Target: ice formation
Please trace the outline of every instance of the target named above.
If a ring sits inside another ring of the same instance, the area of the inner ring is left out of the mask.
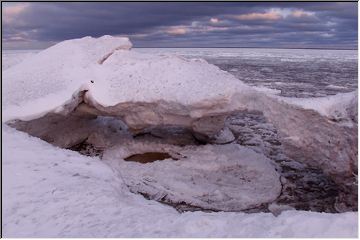
[[[349,95],[346,102],[329,104],[323,98],[321,106],[327,106],[324,115],[324,108],[310,107],[317,104],[316,99],[310,104],[280,98],[248,86],[230,74],[200,59],[187,59],[173,56],[138,53],[131,51],[131,42],[126,38],[106,36],[97,39],[89,37],[62,42],[31,57],[3,72],[4,81],[3,86],[3,120],[13,126],[61,147],[69,148],[89,138],[91,134],[91,124],[97,116],[110,116],[123,120],[133,134],[140,134],[160,126],[176,126],[189,129],[198,141],[212,143],[229,143],[235,139],[231,131],[225,123],[226,118],[235,112],[248,111],[259,111],[277,128],[287,154],[295,159],[321,169],[352,194],[356,193],[355,177],[357,169],[357,154],[356,145],[357,141],[356,94]],[[334,119],[334,114],[340,115]]]
[[[180,214],[174,209],[154,201],[147,201],[140,196],[129,192],[122,178],[99,158],[82,156],[76,152],[57,148],[37,138],[32,137],[3,125],[2,137],[3,141],[3,172],[2,233],[4,237],[339,237],[356,237],[358,233],[358,217],[356,212],[333,214],[299,211],[285,211],[276,217],[271,213],[257,213],[253,214],[226,212],[207,213],[203,212],[188,212]]]
[[[140,193],[149,198],[173,205],[179,209],[184,208],[199,208],[204,210],[227,211],[238,211],[251,209],[273,201],[280,195],[281,188],[280,177],[269,160],[261,154],[256,153],[252,150],[235,144],[219,145],[193,146],[182,147],[170,145],[131,141],[109,149],[104,152],[103,159],[120,172],[125,182],[132,192]],[[169,159],[144,164],[135,162],[118,161],[134,154],[144,153],[153,151],[170,153]]]
[[[322,115],[334,121],[345,123],[343,124],[349,123],[350,127],[354,122],[357,123],[358,95],[357,91],[346,93],[341,93],[336,95],[324,97],[314,98],[279,98],[284,101],[301,107],[305,109],[309,109],[314,110],[318,112]]]
[[[15,118],[24,119],[33,119],[45,114],[50,111],[59,112],[67,102],[71,102],[71,96],[76,93],[88,89],[88,84],[96,76],[98,62],[111,53],[118,49],[130,49],[132,45],[130,41],[126,38],[114,38],[110,36],[104,36],[97,39],[87,37],[80,39],[65,41],[38,53],[34,56],[28,58],[3,72],[3,78],[8,80],[4,82],[3,89],[3,107],[4,121]]]

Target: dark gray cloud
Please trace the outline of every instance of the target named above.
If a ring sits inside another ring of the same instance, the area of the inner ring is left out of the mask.
[[[118,2],[95,3],[53,3],[2,3],[2,39],[5,48],[23,48],[44,47],[63,40],[88,36],[98,37],[105,34],[130,36],[135,46],[142,47],[312,47],[335,48],[357,48],[357,3],[289,3],[243,3],[239,2],[209,3],[125,3]]]

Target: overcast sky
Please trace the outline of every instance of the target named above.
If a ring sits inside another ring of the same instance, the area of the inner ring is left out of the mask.
[[[303,48],[357,48],[357,3],[318,3],[305,2],[299,3],[233,3],[229,2],[221,3],[88,3],[58,3],[2,3],[2,40],[4,49],[27,49],[44,48],[63,40],[88,36],[98,37],[106,34],[111,35],[129,36],[135,47],[280,47]]]

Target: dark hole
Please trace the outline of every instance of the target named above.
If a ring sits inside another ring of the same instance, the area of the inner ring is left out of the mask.
[[[68,149],[79,152],[80,154],[93,157],[95,156],[99,156],[101,158],[103,154],[103,150],[99,149],[98,149],[92,145],[88,143],[86,138],[84,141],[69,148]]]
[[[132,155],[124,159],[126,161],[132,161],[142,163],[146,163],[153,162],[159,160],[169,159],[169,158],[173,160],[177,160],[167,153],[165,152],[146,152],[148,153],[136,154]]]

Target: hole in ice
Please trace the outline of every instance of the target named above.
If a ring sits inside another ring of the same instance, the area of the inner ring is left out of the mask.
[[[126,161],[131,161],[135,162],[144,163],[142,164],[153,162],[159,160],[164,160],[166,159],[179,160],[174,158],[171,155],[165,152],[145,152],[147,153],[135,154],[129,156],[124,159]]]

